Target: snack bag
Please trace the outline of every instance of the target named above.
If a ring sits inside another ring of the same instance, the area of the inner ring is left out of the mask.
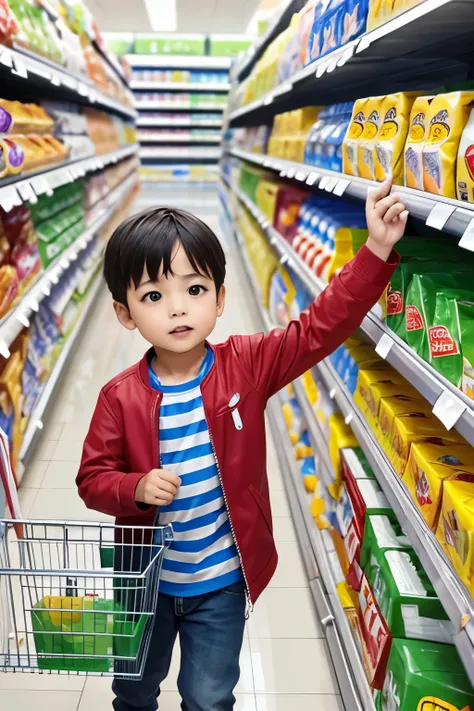
[[[423,151],[423,182],[425,191],[451,198],[456,198],[455,173],[457,157],[461,136],[469,118],[471,106],[474,101],[474,93],[460,91],[436,96],[431,103],[429,117],[429,133]]]
[[[456,185],[457,199],[466,202],[474,202],[474,109],[472,109],[467,123],[462,134],[457,157],[456,174]]]
[[[457,387],[465,389],[467,395],[469,391],[474,392],[472,376],[474,363],[471,359],[473,355],[473,347],[469,345],[474,343],[474,291],[446,290],[437,294],[434,317],[428,329],[430,360],[433,367]]]
[[[415,99],[411,111],[409,122],[409,129],[407,139],[405,145],[405,154],[404,158],[405,166],[405,186],[416,189],[424,190],[423,173],[423,150],[428,134],[428,115],[431,103],[434,97],[430,96],[423,96]]]
[[[359,616],[361,633],[363,642],[362,646],[363,652],[363,662],[369,684],[375,689],[381,689],[383,685],[392,642],[392,638],[387,624],[381,612],[367,577],[363,574],[359,596]]]
[[[472,282],[472,269],[471,265],[467,265],[465,272],[460,266],[448,273],[414,274],[407,291],[405,311],[406,325],[406,341],[415,352],[426,361],[430,363],[429,330],[433,322],[436,306],[436,293],[446,290],[458,291],[468,289]]]
[[[375,147],[382,121],[382,107],[383,97],[368,98],[368,103],[366,109],[367,117],[358,147],[358,159],[357,163],[359,176],[369,180],[375,180]]]
[[[468,588],[472,596],[474,588],[474,476],[469,474],[459,475],[455,480],[448,479],[444,481],[441,513],[439,519],[436,536],[454,567],[458,575]]]
[[[472,711],[474,707],[474,692],[455,647],[426,641],[393,639],[382,691],[377,697],[376,702],[377,711]]]
[[[368,9],[368,0],[346,0],[342,9],[340,21],[342,26],[341,26],[339,42],[340,46],[343,46],[363,33],[366,29]]]
[[[375,176],[378,181],[383,181],[392,178],[393,184],[402,185],[404,173],[404,148],[409,126],[410,113],[416,94],[406,93],[398,93],[386,96],[382,103],[382,123],[375,146]]]
[[[449,478],[455,478],[458,474],[468,473],[474,475],[474,449],[468,445],[441,442],[437,444],[426,443],[413,443],[407,465],[403,474],[402,479],[410,492],[415,503],[430,528],[435,531],[437,527],[441,505],[443,482]]]
[[[358,176],[358,147],[363,133],[367,115],[367,111],[369,99],[358,99],[354,104],[351,120],[343,143],[343,172],[349,175]]]

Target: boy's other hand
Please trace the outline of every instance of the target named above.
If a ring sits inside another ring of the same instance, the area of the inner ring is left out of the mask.
[[[181,479],[173,472],[162,469],[153,469],[140,480],[135,491],[135,501],[155,506],[165,506],[171,503],[175,498],[178,489],[181,484]]]
[[[368,248],[386,262],[394,246],[403,236],[407,224],[408,213],[398,194],[389,194],[392,186],[391,181],[386,181],[378,187],[369,189],[366,205],[366,216],[369,236],[367,242]]]

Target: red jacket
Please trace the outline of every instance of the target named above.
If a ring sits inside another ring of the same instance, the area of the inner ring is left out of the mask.
[[[358,327],[368,311],[379,299],[398,262],[398,256],[394,252],[387,265],[364,246],[353,261],[347,265],[305,312],[285,329],[275,329],[267,335],[235,336],[213,348],[215,363],[201,385],[204,409],[223,487],[225,501],[251,600],[255,601],[270,581],[277,564],[277,554],[272,533],[272,522],[266,466],[265,426],[264,411],[269,398],[333,351]],[[108,383],[101,392],[85,443],[77,483],[80,495],[88,507],[116,517],[119,525],[152,525],[156,511],[154,507],[139,507],[134,498],[136,486],[144,475],[160,465],[158,426],[161,394],[150,387],[148,369],[150,352],[143,359]],[[243,425],[242,429],[237,429],[232,414],[231,399],[237,392],[240,396],[237,406]]]

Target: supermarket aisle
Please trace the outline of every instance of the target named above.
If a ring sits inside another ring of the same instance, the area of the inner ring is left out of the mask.
[[[268,466],[270,480],[275,532],[280,558],[277,573],[250,618],[241,659],[242,674],[238,689],[236,711],[337,711],[341,709],[334,674],[328,661],[326,644],[315,614],[298,548],[274,448],[269,441]],[[77,495],[74,482],[84,437],[100,387],[112,376],[141,357],[146,346],[140,337],[119,327],[111,308],[109,295],[104,289],[68,370],[34,459],[25,475],[20,495],[24,517],[94,520],[101,516],[86,509]],[[0,709],[28,711],[34,708],[46,708],[50,711],[101,711],[111,708],[110,679],[43,675],[0,675]],[[229,256],[226,312],[211,339],[218,342],[230,334],[252,332],[259,326],[245,280],[239,273],[239,262],[227,244]],[[215,190],[175,189],[168,192],[158,187],[142,190],[136,208],[141,209],[155,200],[175,204],[195,212],[218,231],[220,208]],[[164,711],[179,711],[176,680],[179,657],[175,654],[170,675],[164,686],[160,709]]]

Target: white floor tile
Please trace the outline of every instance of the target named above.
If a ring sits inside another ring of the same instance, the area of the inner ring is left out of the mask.
[[[43,709],[49,711],[77,711],[78,706],[81,696],[80,692],[56,691],[17,690],[13,691],[4,691],[0,690],[0,708],[6,711],[35,711],[38,709]]]
[[[83,443],[82,441],[67,441],[61,440],[56,442],[56,446],[50,459],[54,461],[75,462],[79,463],[82,455]]]
[[[37,495],[31,508],[29,514],[32,518],[43,519],[77,520],[94,521],[112,521],[111,517],[105,515],[88,509],[79,497],[77,490],[71,489],[62,489],[55,491],[43,488],[37,491]]]
[[[44,438],[41,438],[34,452],[33,461],[50,461],[57,444],[57,440],[48,440]]]
[[[7,690],[50,691],[74,691],[81,692],[84,687],[86,680],[85,676],[63,674],[15,673],[0,673],[0,692]]]
[[[270,493],[272,512],[273,516],[278,517],[290,517],[291,515],[290,508],[287,499],[286,494],[284,490],[275,489],[271,487]]]
[[[315,606],[309,588],[268,588],[257,602],[254,610],[249,619],[249,638],[322,638],[323,634],[315,610]]]
[[[276,695],[266,694],[257,694],[256,699],[257,707],[257,711],[344,711],[340,697],[332,695],[312,695],[290,694],[280,694]]]
[[[34,517],[31,512],[38,493],[39,489],[35,488],[31,488],[20,486],[19,493],[19,497],[21,512],[23,519]]]
[[[307,694],[336,694],[338,690],[335,685],[325,642],[320,639],[251,639],[250,643],[251,647],[255,689],[256,693]]]
[[[48,466],[48,461],[43,461],[40,460],[36,461],[32,461],[26,468],[21,483],[21,487],[32,488],[40,488],[43,482],[45,473]]]
[[[308,587],[308,581],[306,572],[302,561],[297,543],[287,542],[282,542],[277,544],[279,559],[277,569],[270,583],[270,587],[290,588],[301,588]]]
[[[75,489],[77,497],[76,477],[79,469],[78,463],[69,461],[53,461],[47,463],[47,466],[42,484],[42,489]]]
[[[277,544],[283,542],[296,542],[296,535],[292,519],[289,517],[273,517],[273,531],[275,540]]]

